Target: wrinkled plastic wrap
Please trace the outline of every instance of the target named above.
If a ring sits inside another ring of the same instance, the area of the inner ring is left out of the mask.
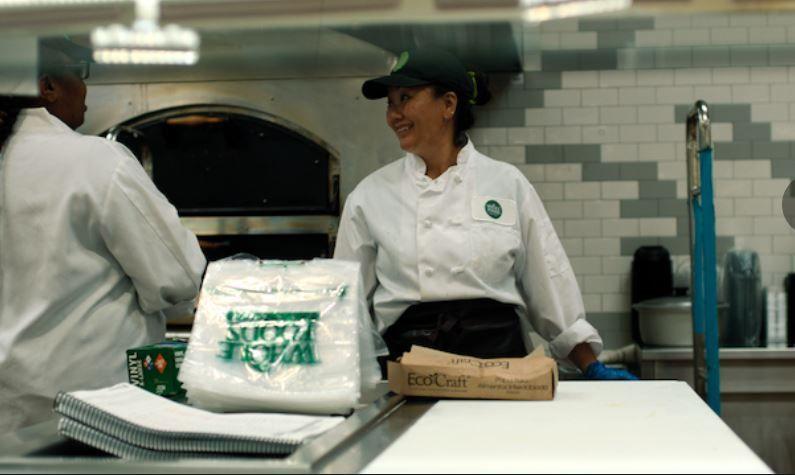
[[[358,263],[337,260],[287,261],[265,261],[238,257],[210,263],[206,272],[190,341],[179,376],[191,404],[213,411],[275,411],[326,414],[348,413],[358,402],[362,391],[372,390],[381,377],[375,357],[386,353],[385,344],[372,325],[363,295]]]
[[[759,256],[755,251],[744,249],[733,249],[727,253],[725,260],[725,275],[723,281],[725,297],[729,305],[727,326],[725,334],[721,335],[722,345],[732,347],[759,347],[761,343],[764,300],[761,283],[761,272]]]

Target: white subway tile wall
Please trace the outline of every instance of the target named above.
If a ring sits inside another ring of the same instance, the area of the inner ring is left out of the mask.
[[[486,107],[486,119],[471,133],[475,144],[497,159],[515,164],[527,176],[543,200],[580,283],[587,312],[626,318],[630,310],[630,273],[634,251],[641,245],[659,244],[667,247],[678,264],[688,259],[689,243],[685,133],[685,116],[696,100],[706,100],[710,106],[715,154],[714,170],[719,260],[733,246],[757,250],[761,259],[764,285],[781,286],[786,273],[795,272],[795,231],[785,222],[780,205],[785,189],[795,177],[795,14],[699,14],[697,22],[687,15],[562,20],[524,27],[523,76],[512,78],[506,89],[494,91],[499,105]]]

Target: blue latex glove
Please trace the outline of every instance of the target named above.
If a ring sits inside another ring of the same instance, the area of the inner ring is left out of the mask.
[[[623,380],[628,381],[635,381],[639,379],[627,371],[623,370],[609,368],[601,362],[597,361],[588,366],[584,374],[585,378],[589,380],[606,381],[612,380],[617,381]]]

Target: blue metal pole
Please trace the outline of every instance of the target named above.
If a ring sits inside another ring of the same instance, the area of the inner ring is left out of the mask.
[[[721,414],[719,343],[717,306],[716,239],[714,201],[712,168],[713,162],[713,151],[711,147],[700,151],[701,181],[701,208],[703,251],[703,301],[707,378],[707,401],[711,408],[719,415]]]
[[[720,414],[720,371],[717,308],[716,242],[712,168],[713,158],[713,149],[707,103],[698,100],[687,119],[688,187],[688,197],[690,213],[692,284],[691,292],[692,304],[694,356],[694,382],[696,390],[716,413]]]

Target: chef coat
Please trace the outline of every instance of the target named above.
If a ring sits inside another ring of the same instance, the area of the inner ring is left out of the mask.
[[[578,343],[588,342],[598,356],[603,344],[597,332],[586,320],[581,293],[566,254],[536,191],[516,167],[490,158],[478,152],[470,141],[458,154],[457,163],[436,179],[427,178],[425,163],[413,153],[378,170],[363,180],[348,197],[341,219],[334,257],[360,261],[364,280],[379,330],[383,331],[395,322],[409,306],[422,302],[484,298],[515,305],[539,334],[549,341],[552,355],[564,360]]]
[[[43,109],[22,110],[14,133],[0,153],[0,433],[52,417],[52,400],[57,391],[99,388],[127,380],[125,349],[161,341],[166,327],[161,310],[197,297],[205,262],[195,236],[181,225],[174,207],[161,195],[135,158],[123,145],[100,138],[80,135]]]

